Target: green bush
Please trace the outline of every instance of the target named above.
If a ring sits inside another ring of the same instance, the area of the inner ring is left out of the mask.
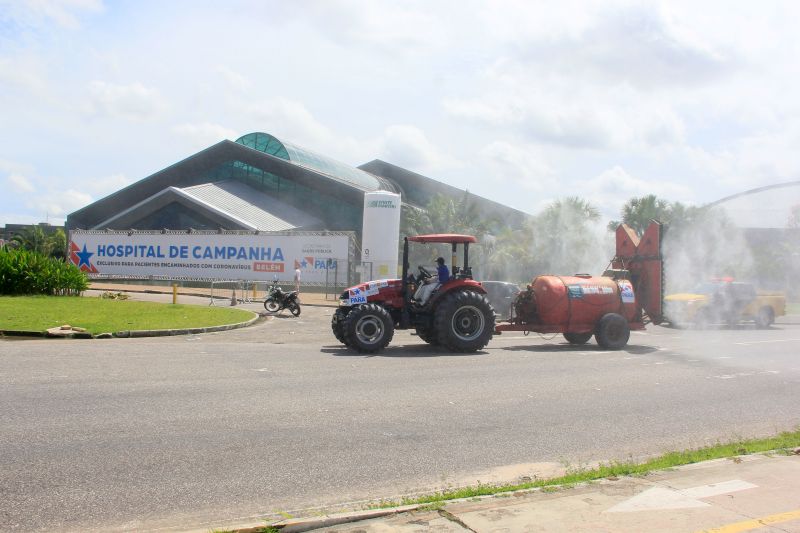
[[[89,288],[86,275],[78,269],[75,265],[34,252],[23,249],[12,249],[8,247],[0,247],[0,294],[9,295],[31,295],[35,294],[54,295],[77,295]]]

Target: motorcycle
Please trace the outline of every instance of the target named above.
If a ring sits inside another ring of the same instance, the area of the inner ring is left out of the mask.
[[[301,314],[301,309],[298,297],[298,291],[285,292],[278,284],[277,280],[274,280],[269,290],[264,303],[265,310],[271,313],[276,313],[284,309],[288,309],[292,315],[296,317]]]

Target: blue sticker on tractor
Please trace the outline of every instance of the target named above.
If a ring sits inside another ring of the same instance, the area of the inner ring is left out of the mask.
[[[578,299],[583,298],[583,290],[581,285],[567,285],[568,293],[568,297],[574,299]]]

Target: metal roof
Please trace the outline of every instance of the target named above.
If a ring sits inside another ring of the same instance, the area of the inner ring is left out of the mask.
[[[261,132],[254,132],[238,138],[235,142],[248,147],[291,162],[299,166],[313,170],[328,177],[358,188],[366,192],[385,190],[391,192],[399,192],[391,181],[338,161],[332,158],[281,140],[269,134]]]
[[[226,180],[218,182],[202,184],[181,189],[185,194],[217,211],[244,222],[248,226],[261,231],[279,231],[300,228],[323,228],[323,222],[311,215],[301,211],[236,180]]]

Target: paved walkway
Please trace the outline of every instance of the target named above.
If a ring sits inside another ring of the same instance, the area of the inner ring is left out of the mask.
[[[800,532],[800,448],[795,455],[755,455],[709,461],[653,473],[647,476],[607,479],[570,488],[522,492],[449,503],[437,509],[421,507],[376,518],[369,518],[375,511],[325,516],[307,520],[286,520],[282,531],[318,531],[331,533],[436,532],[471,532],[488,533],[511,532],[695,532],[734,533],[748,531],[776,533]]]

